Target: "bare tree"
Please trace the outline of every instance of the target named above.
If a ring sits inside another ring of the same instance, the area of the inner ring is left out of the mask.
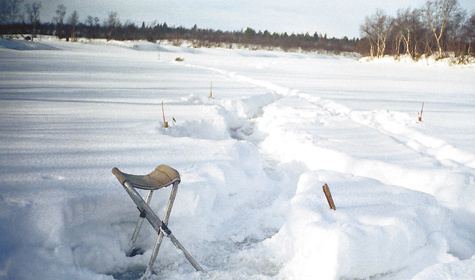
[[[66,14],[66,8],[63,4],[59,4],[61,5],[58,5],[56,11],[56,15],[53,19],[54,22],[56,22],[56,34],[59,38],[63,38],[64,36],[64,18]]]
[[[0,3],[0,22],[5,23],[14,23],[22,20],[21,10],[21,6],[23,2],[23,0],[2,0]]]
[[[371,57],[375,57],[375,49],[377,38],[377,34],[375,30],[374,25],[370,17],[366,16],[365,18],[365,22],[364,24],[360,26],[360,30],[362,37],[363,37],[367,38],[369,43],[370,49],[370,53]]]
[[[468,45],[468,47],[467,52],[469,57],[471,57],[472,49],[472,44],[475,40],[475,11],[471,16],[466,22],[463,27],[463,29],[464,39],[465,37]]]
[[[436,41],[439,56],[442,56],[443,52],[441,40],[443,35],[451,16],[453,15],[457,8],[457,0],[437,0],[433,2],[427,1],[423,10],[424,18],[430,29]]]
[[[376,49],[376,57],[383,57],[386,50],[386,46],[389,34],[393,23],[393,19],[385,14],[382,10],[377,10],[375,14],[370,17],[365,17],[365,24],[360,27],[361,32],[363,36],[368,38],[370,45],[370,52],[372,57],[373,57]]]
[[[94,17],[89,15],[88,15],[86,19],[85,23],[88,27],[87,37],[89,38],[89,39],[94,37],[94,28],[95,30],[94,23]]]
[[[42,6],[40,2],[36,2],[32,3],[29,3],[25,5],[27,16],[29,21],[33,26],[33,34],[36,35],[38,30],[37,30],[40,23],[40,10]]]
[[[400,54],[399,46],[400,47],[402,40],[404,43],[404,52],[406,55],[410,55],[410,45],[412,34],[412,30],[410,22],[410,17],[411,13],[409,8],[407,9],[399,9],[397,12],[397,16],[394,22],[394,28],[396,35],[396,55]]]
[[[6,0],[0,0],[0,24],[4,24],[7,23],[8,16],[7,9],[7,4]]]
[[[457,10],[451,17],[447,25],[446,30],[446,34],[442,37],[446,36],[444,41],[446,50],[452,52],[457,56],[463,56],[465,51],[465,44],[463,34],[463,27],[466,20],[466,12],[463,10]]]
[[[117,12],[109,12],[109,16],[107,21],[105,23],[106,28],[107,26],[108,32],[107,30],[108,38],[106,39],[110,40],[115,29],[120,26],[120,20],[119,20]]]
[[[71,40],[73,41],[77,41],[76,36],[76,27],[79,21],[79,16],[77,11],[75,9],[68,19],[68,23],[70,24],[71,28]]]
[[[90,26],[94,26],[94,17],[89,15],[88,15],[85,22],[86,24],[86,25]]]
[[[398,49],[402,44],[403,51],[398,50],[397,54],[404,53],[414,59],[418,56],[418,47],[420,38],[425,33],[420,20],[421,14],[421,10],[417,9],[412,10],[409,8],[406,9],[400,9],[398,10],[396,19],[394,21],[394,25],[393,27],[396,38],[396,42]]]
[[[87,32],[87,37],[90,38],[96,38],[98,35],[100,27],[100,19],[97,17],[95,17],[88,15],[86,20],[85,22],[87,26],[88,31]]]

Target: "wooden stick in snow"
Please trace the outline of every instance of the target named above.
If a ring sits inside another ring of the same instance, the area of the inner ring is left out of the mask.
[[[166,122],[164,113],[164,109],[163,100],[162,103],[162,107],[163,121],[163,126],[164,128],[168,128],[168,122]]]
[[[418,121],[422,121],[422,116],[424,104],[424,102],[422,102],[422,105],[421,112],[417,114],[419,115],[418,120]]]
[[[323,191],[326,197],[331,210],[336,210],[335,204],[334,204],[330,190],[327,184],[326,183],[322,186],[323,190]]]
[[[212,95],[212,82],[210,82],[210,89],[209,98],[213,98]]]

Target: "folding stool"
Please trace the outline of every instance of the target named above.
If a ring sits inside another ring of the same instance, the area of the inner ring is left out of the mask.
[[[166,165],[159,165],[154,171],[147,175],[134,175],[123,173],[117,168],[113,168],[112,172],[117,178],[136,205],[140,213],[140,217],[130,242],[130,246],[127,256],[135,256],[139,250],[134,246],[144,219],[146,218],[157,232],[158,236],[149,264],[145,273],[144,277],[150,276],[152,272],[152,267],[156,259],[164,235],[170,238],[173,244],[184,253],[185,257],[197,271],[203,271],[199,265],[174,236],[167,226],[180,181],[181,181],[179,173],[174,169]],[[149,205],[152,197],[153,191],[172,185],[173,185],[167,207],[162,221],[153,211]],[[149,190],[145,201],[135,188]]]

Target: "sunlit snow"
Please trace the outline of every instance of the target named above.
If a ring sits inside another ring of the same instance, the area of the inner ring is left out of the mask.
[[[164,239],[151,279],[450,279],[474,279],[475,275],[475,70],[472,66],[452,66],[440,61],[400,62],[389,59],[368,62],[345,56],[238,49],[196,49],[164,43],[87,41],[75,43],[44,37],[33,42],[0,39],[0,279],[138,279],[145,272],[157,234],[149,224],[144,225],[137,243],[146,253],[129,258],[125,255],[139,212],[110,170],[115,166],[130,174],[147,174],[160,164],[167,164],[178,170],[182,179],[169,224],[175,235],[204,269],[204,273],[196,272],[169,240]],[[170,189],[157,190],[151,205],[160,215],[164,212]],[[330,210],[322,190],[325,183],[330,187],[337,211]],[[169,127],[163,129],[162,102]],[[423,101],[422,123],[417,120]]]

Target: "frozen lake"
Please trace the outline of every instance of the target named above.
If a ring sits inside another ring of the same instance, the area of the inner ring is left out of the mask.
[[[128,259],[125,252],[139,213],[110,170],[114,167],[131,174],[147,174],[160,164],[167,164],[178,170],[182,179],[169,224],[175,235],[206,271],[198,274],[166,237],[160,250],[151,279],[448,279],[475,279],[475,68],[471,66],[451,66],[444,62],[422,61],[417,63],[399,62],[389,59],[368,62],[341,56],[232,49],[197,49],[144,42],[105,42],[71,43],[46,37],[35,42],[0,40],[0,279],[137,279],[143,274],[157,235],[149,224],[144,226],[137,242],[145,253]],[[151,207],[163,214],[169,194],[169,188],[155,192]],[[329,210],[321,186],[329,184],[337,210]],[[162,101],[169,128],[163,128]],[[422,123],[417,120],[423,101]],[[208,98],[212,82],[212,98]]]

